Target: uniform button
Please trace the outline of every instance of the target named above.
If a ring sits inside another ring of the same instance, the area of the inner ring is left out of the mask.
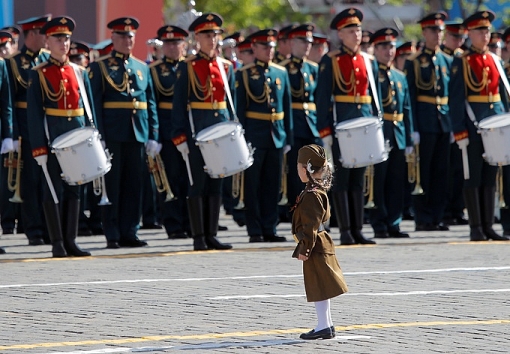
[[[213,86],[212,91],[216,91],[216,87],[214,87]]]
[[[270,71],[267,69],[265,69],[265,73],[268,73]]]
[[[356,84],[359,84],[359,80],[356,80]]]
[[[395,95],[396,92],[394,91],[392,91],[392,95]]]
[[[353,60],[357,60],[357,57],[355,56],[354,55]]]
[[[215,75],[211,75],[211,78],[215,78]]]
[[[357,108],[358,110],[361,109],[361,105],[358,105]]]
[[[134,114],[136,114],[136,110],[134,108],[133,113]]]
[[[398,103],[395,101],[393,101],[393,105],[396,105]]]
[[[307,83],[306,82],[304,86],[307,87],[310,85]]]
[[[134,82],[131,80],[129,80],[129,84],[132,84]]]
[[[267,78],[267,82],[270,82],[272,80],[269,78]]]
[[[62,80],[66,83],[68,82],[68,79],[66,79]]]
[[[131,91],[132,92],[134,92],[136,90],[132,88]]]
[[[307,77],[307,73],[303,73],[303,77]]]
[[[274,99],[269,100],[272,102],[274,102]]]
[[[486,55],[483,55],[483,59],[486,60]]]
[[[130,64],[129,63],[128,60],[125,60],[124,63],[126,65]]]
[[[65,93],[68,95],[70,95],[70,92],[68,91]]]
[[[309,93],[307,92],[305,92],[304,96],[305,94],[305,97],[308,97]]]
[[[437,89],[438,90],[442,89],[441,88],[438,84]]]
[[[484,68],[487,70],[485,71],[490,71],[490,68],[488,67]]]
[[[359,68],[355,68],[355,71],[358,72],[359,72]]]
[[[272,113],[275,113],[276,109],[274,108],[272,108]]]
[[[195,66],[195,62],[192,62],[192,65]]]
[[[491,82],[490,78],[488,81],[489,85]]]
[[[64,72],[64,68],[61,68],[60,71],[63,72]]]
[[[215,112],[214,115],[216,117],[219,115],[218,112]]]
[[[209,66],[212,66],[212,63],[209,63]]]
[[[69,103],[68,108],[72,108],[72,105],[70,104]]]
[[[127,72],[130,73],[131,71],[131,69],[127,69]]]
[[[436,60],[436,56],[433,56],[432,59],[434,62]]]
[[[42,68],[44,69],[41,71],[46,72],[46,68]]]

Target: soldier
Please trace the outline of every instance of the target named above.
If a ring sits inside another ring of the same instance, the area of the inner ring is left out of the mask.
[[[144,62],[131,55],[135,42],[135,34],[139,24],[136,19],[129,17],[122,17],[109,22],[107,26],[112,32],[113,51],[109,55],[99,58],[90,65],[89,75],[91,82],[98,127],[106,146],[113,155],[111,171],[105,176],[106,186],[111,205],[103,206],[102,220],[108,248],[131,247],[145,247],[148,243],[139,239],[137,233],[141,217],[141,204],[142,170],[145,166],[145,153],[154,155],[158,145],[158,119],[152,81],[149,69]]]
[[[314,33],[312,34],[313,38],[312,46],[308,55],[307,59],[314,62],[318,64],[323,56],[324,55],[328,52],[328,40],[327,36],[319,33]]]
[[[12,37],[11,45],[12,49],[12,53],[16,53],[18,50],[19,37],[21,33],[21,31],[19,27],[15,25],[11,26],[8,26],[1,29],[0,30],[2,31],[6,31],[10,33],[11,33]]]
[[[236,73],[237,103],[239,118],[246,132],[246,138],[255,148],[253,165],[244,172],[245,178],[244,200],[246,207],[246,224],[250,242],[284,242],[286,238],[275,233],[278,220],[278,206],[283,155],[289,151],[293,141],[293,124],[291,104],[291,90],[288,75],[284,67],[272,63],[277,32],[273,29],[265,29],[255,32],[250,36],[252,49],[255,57],[255,62],[244,66]]]
[[[171,130],[173,117],[173,101],[175,90],[175,82],[185,69],[183,62],[186,51],[186,40],[188,32],[180,27],[167,25],[160,28],[157,33],[157,38],[162,41],[163,58],[156,61],[149,66],[154,83],[160,128],[160,139],[162,146],[160,153],[161,158],[165,166],[165,170],[169,184],[176,200],[168,201],[163,204],[162,217],[164,226],[169,239],[187,238],[190,230],[186,201],[188,185],[188,180],[185,163],[176,147],[172,142]]]
[[[204,161],[199,148],[193,141],[195,134],[212,125],[232,119],[233,115],[231,108],[235,101],[231,103],[226,90],[230,90],[230,96],[235,100],[234,74],[231,62],[227,60],[216,56],[216,48],[222,29],[223,20],[217,13],[205,13],[193,21],[187,30],[195,32],[195,38],[199,45],[199,52],[187,58],[181,72],[175,84],[173,105],[171,134],[173,143],[184,159],[189,161],[192,179],[188,191],[187,203],[194,250],[221,249],[231,249],[232,245],[222,243],[216,238],[221,204],[222,179],[210,177],[204,170]],[[188,140],[193,143],[188,144]]]
[[[449,72],[452,58],[445,55],[439,48],[442,38],[444,27],[445,13],[440,12],[427,15],[419,21],[425,41],[425,47],[409,57],[405,65],[405,70],[410,92],[414,128],[413,139],[415,145],[420,145],[419,156],[421,184],[423,188],[424,194],[414,196],[414,206],[416,231],[425,231],[448,230],[448,226],[442,222],[443,216],[447,201],[447,181],[451,133],[451,124],[448,106],[448,94]]]
[[[17,152],[21,148],[21,156],[23,163],[23,168],[21,174],[20,192],[23,202],[20,206],[24,231],[30,245],[40,245],[50,242],[45,222],[44,212],[41,207],[43,190],[46,184],[36,161],[32,155],[32,146],[29,137],[27,110],[27,90],[31,69],[49,59],[49,52],[45,49],[46,43],[46,36],[40,33],[41,28],[51,19],[51,14],[31,18],[18,22],[23,32],[24,44],[20,51],[15,53],[6,61],[11,84],[11,95],[13,102],[14,115],[13,124],[14,148]],[[20,147],[18,137],[22,137]]]
[[[382,28],[373,34],[370,41],[374,48],[374,53],[378,69],[378,79],[383,107],[383,129],[385,140],[389,141],[391,149],[387,160],[374,166],[374,201],[376,208],[370,210],[370,222],[374,230],[375,238],[385,238],[392,237],[401,238],[409,237],[408,233],[403,233],[399,226],[402,219],[402,213],[404,197],[404,191],[402,187],[405,183],[406,169],[405,155],[412,153],[412,142],[411,135],[413,131],[409,92],[405,75],[400,71],[395,69],[392,65],[396,50],[395,46],[398,33],[394,28]]]
[[[496,16],[490,11],[479,11],[468,17],[464,22],[472,46],[463,53],[462,57],[453,58],[450,86],[450,110],[456,114],[452,116],[455,141],[468,157],[469,178],[464,181],[464,197],[469,216],[470,236],[470,241],[482,241],[487,239],[498,240],[508,240],[508,238],[497,234],[492,227],[494,220],[495,190],[495,179],[498,167],[489,165],[483,158],[484,148],[480,136],[477,132],[477,123],[487,117],[497,114],[501,114],[508,111],[508,98],[500,72],[501,66],[500,59],[488,51],[491,23]]]
[[[239,55],[240,64],[238,69],[244,65],[252,63],[255,59],[252,51],[250,38],[248,35],[243,41],[239,43],[237,47]]]
[[[361,51],[371,55],[375,54],[374,53],[374,47],[372,43],[371,42],[371,37],[373,34],[372,32],[367,30],[363,30],[362,33],[362,38],[360,48]]]
[[[89,59],[90,47],[85,43],[81,41],[71,41],[71,47],[69,53],[69,59],[74,63],[83,67],[87,68],[89,65]]]
[[[499,57],[501,58],[502,54],[502,39],[503,33],[501,32],[492,32],[490,36],[490,39],[488,47],[491,52],[495,54]]]
[[[299,25],[298,23],[294,23],[283,27],[279,30],[277,37],[278,51],[274,54],[273,63],[277,64],[288,58],[291,54],[291,46],[287,36],[289,31]]]
[[[9,56],[13,53],[12,45],[11,45],[13,40],[12,35],[10,32],[0,30],[0,57],[5,58]]]
[[[75,244],[78,228],[80,186],[71,186],[64,182],[61,177],[62,170],[54,154],[48,154],[48,148],[57,137],[74,129],[86,126],[95,125],[93,110],[88,103],[92,97],[88,77],[84,68],[69,64],[68,54],[70,46],[70,38],[75,26],[74,20],[69,17],[57,17],[45,23],[39,32],[46,35],[51,57],[45,62],[34,67],[30,73],[27,94],[27,101],[28,105],[27,116],[31,118],[28,127],[29,138],[32,149],[32,154],[37,162],[43,169],[47,168],[51,180],[44,184],[43,197],[43,208],[52,245],[52,251],[53,257],[80,256],[90,256],[89,252],[83,251]],[[50,192],[49,183],[54,185],[59,204],[56,204]]]
[[[405,62],[409,56],[415,53],[416,51],[415,43],[411,41],[410,41],[403,43],[396,48],[394,63],[395,68],[401,71],[404,71],[404,68]]]
[[[369,81],[369,71],[375,72],[372,60],[360,53],[360,49],[362,33],[361,26],[363,15],[359,9],[349,8],[337,14],[330,24],[330,28],[337,31],[338,38],[343,42],[340,49],[328,52],[320,61],[319,77],[315,94],[318,120],[317,126],[324,145],[326,149],[332,149],[335,165],[335,182],[332,189],[332,201],[340,231],[340,240],[342,245],[363,244],[375,244],[373,240],[366,239],[361,232],[363,225],[364,204],[363,185],[365,168],[345,168],[339,164],[340,154],[338,142],[334,135],[335,123],[360,117],[368,117],[377,115],[377,110],[372,106],[373,102]],[[332,100],[334,101],[331,115]]]
[[[235,70],[239,68],[238,55],[237,45],[244,40],[240,32],[235,32],[230,35],[225,37],[222,42],[223,42],[222,48],[223,50],[223,54],[224,58],[231,61]]]
[[[506,67],[508,73],[508,66],[510,62],[510,28],[507,28],[504,32],[502,36],[503,47],[501,56]]]
[[[450,168],[448,169],[447,190],[447,203],[444,214],[443,219],[444,224],[449,225],[467,225],[468,221],[464,216],[464,203],[462,195],[463,176],[461,151],[458,146],[451,139],[450,148]],[[462,47],[466,38],[466,30],[462,23],[452,22],[445,22],[445,36],[443,42],[440,47],[444,54],[450,57],[457,57],[462,55]]]
[[[318,73],[318,64],[312,62],[306,59],[311,47],[313,40],[312,33],[315,27],[309,24],[305,24],[296,27],[290,30],[287,35],[291,45],[291,57],[279,63],[286,68],[289,76],[291,90],[294,143],[291,150],[286,154],[287,158],[287,177],[287,197],[291,204],[295,201],[301,191],[303,186],[296,169],[298,152],[301,147],[311,144],[322,144],[317,128],[317,120],[314,94],[316,89]],[[289,208],[286,206],[285,214],[287,214]]]

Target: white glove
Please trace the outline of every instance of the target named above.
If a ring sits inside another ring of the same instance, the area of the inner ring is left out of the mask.
[[[13,148],[15,152],[18,152],[19,150],[19,142],[20,141],[17,140],[13,141]]]
[[[452,132],[450,132],[450,144],[453,144],[455,141],[454,133]]]
[[[44,154],[45,155],[40,155],[34,158],[38,164],[40,166],[41,166],[47,163],[48,157],[48,155]]]
[[[283,148],[283,153],[284,155],[288,153],[291,149],[291,146],[287,144],[287,146],[286,144]]]
[[[413,153],[414,149],[413,146],[406,146],[405,151],[405,155],[409,155]]]
[[[189,150],[187,142],[184,142],[180,144],[176,146],[176,147],[181,154],[185,157],[184,155],[185,155],[189,154]]]
[[[149,139],[145,144],[146,150],[147,155],[148,155],[154,158],[156,154],[156,150],[158,146],[158,143],[154,140]]]
[[[323,136],[322,140],[324,147],[327,149],[331,148],[331,147],[333,144],[333,137],[332,135],[328,135],[324,137]]]
[[[414,146],[415,145],[419,145],[420,143],[420,136],[419,132],[415,131],[412,134],[411,132],[411,137],[413,141]]]
[[[100,141],[103,149],[104,151],[106,148],[106,144],[104,140],[102,140]]]
[[[466,138],[459,140],[456,142],[461,150],[467,148],[467,147],[469,144],[469,138]]]
[[[13,142],[12,138],[5,138],[2,142],[1,148],[0,150],[0,154],[3,154],[14,151]]]
[[[159,143],[156,149],[156,156],[158,153],[159,155],[162,149],[162,145],[163,144]]]

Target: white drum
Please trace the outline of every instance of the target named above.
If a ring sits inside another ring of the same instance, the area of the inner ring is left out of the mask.
[[[244,131],[241,124],[229,121],[218,123],[202,130],[196,136],[196,143],[199,147],[205,163],[204,170],[213,178],[222,178],[234,175],[250,167],[253,163],[253,151],[251,144],[247,144],[244,135]]]
[[[508,165],[510,164],[510,114],[501,114],[486,118],[479,122],[478,126],[482,139],[485,152],[484,152],[483,156],[489,165],[499,166]]]
[[[72,130],[57,137],[53,142],[51,147],[56,156],[62,171],[62,178],[70,185],[80,185],[94,180],[106,174],[111,168],[110,155],[103,149],[98,131],[91,127],[85,127]]]
[[[361,117],[338,123],[335,127],[336,136],[339,144],[341,157],[340,161],[343,167],[348,168],[356,168],[363,167],[379,163],[388,159],[388,154],[389,150],[385,143],[381,120],[375,117]]]

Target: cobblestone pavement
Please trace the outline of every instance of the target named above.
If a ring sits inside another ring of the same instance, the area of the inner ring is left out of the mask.
[[[0,256],[0,353],[90,353],[173,352],[183,350],[200,353],[507,353],[510,347],[510,242],[468,242],[468,226],[453,226],[449,232],[411,232],[411,239],[383,239],[374,246],[341,246],[336,249],[350,292],[332,300],[332,314],[337,332],[336,339],[307,342],[299,339],[299,334],[316,325],[314,305],[305,300],[301,274],[301,262],[291,258],[290,224],[279,224],[279,235],[289,235],[289,242],[274,244],[250,244],[244,230],[222,215],[221,223],[230,229],[219,234],[221,240],[235,245],[232,251],[191,252],[191,240],[169,240],[161,230],[141,230],[139,236],[149,242],[149,248],[106,250],[104,236],[79,237],[80,245],[94,254],[91,258],[51,259],[50,246],[28,246],[24,235],[0,236],[0,244],[8,253]],[[405,221],[402,226],[403,231],[413,231],[413,222]],[[371,229],[365,224],[365,235],[372,237]],[[338,240],[338,233],[335,228],[331,234]]]

